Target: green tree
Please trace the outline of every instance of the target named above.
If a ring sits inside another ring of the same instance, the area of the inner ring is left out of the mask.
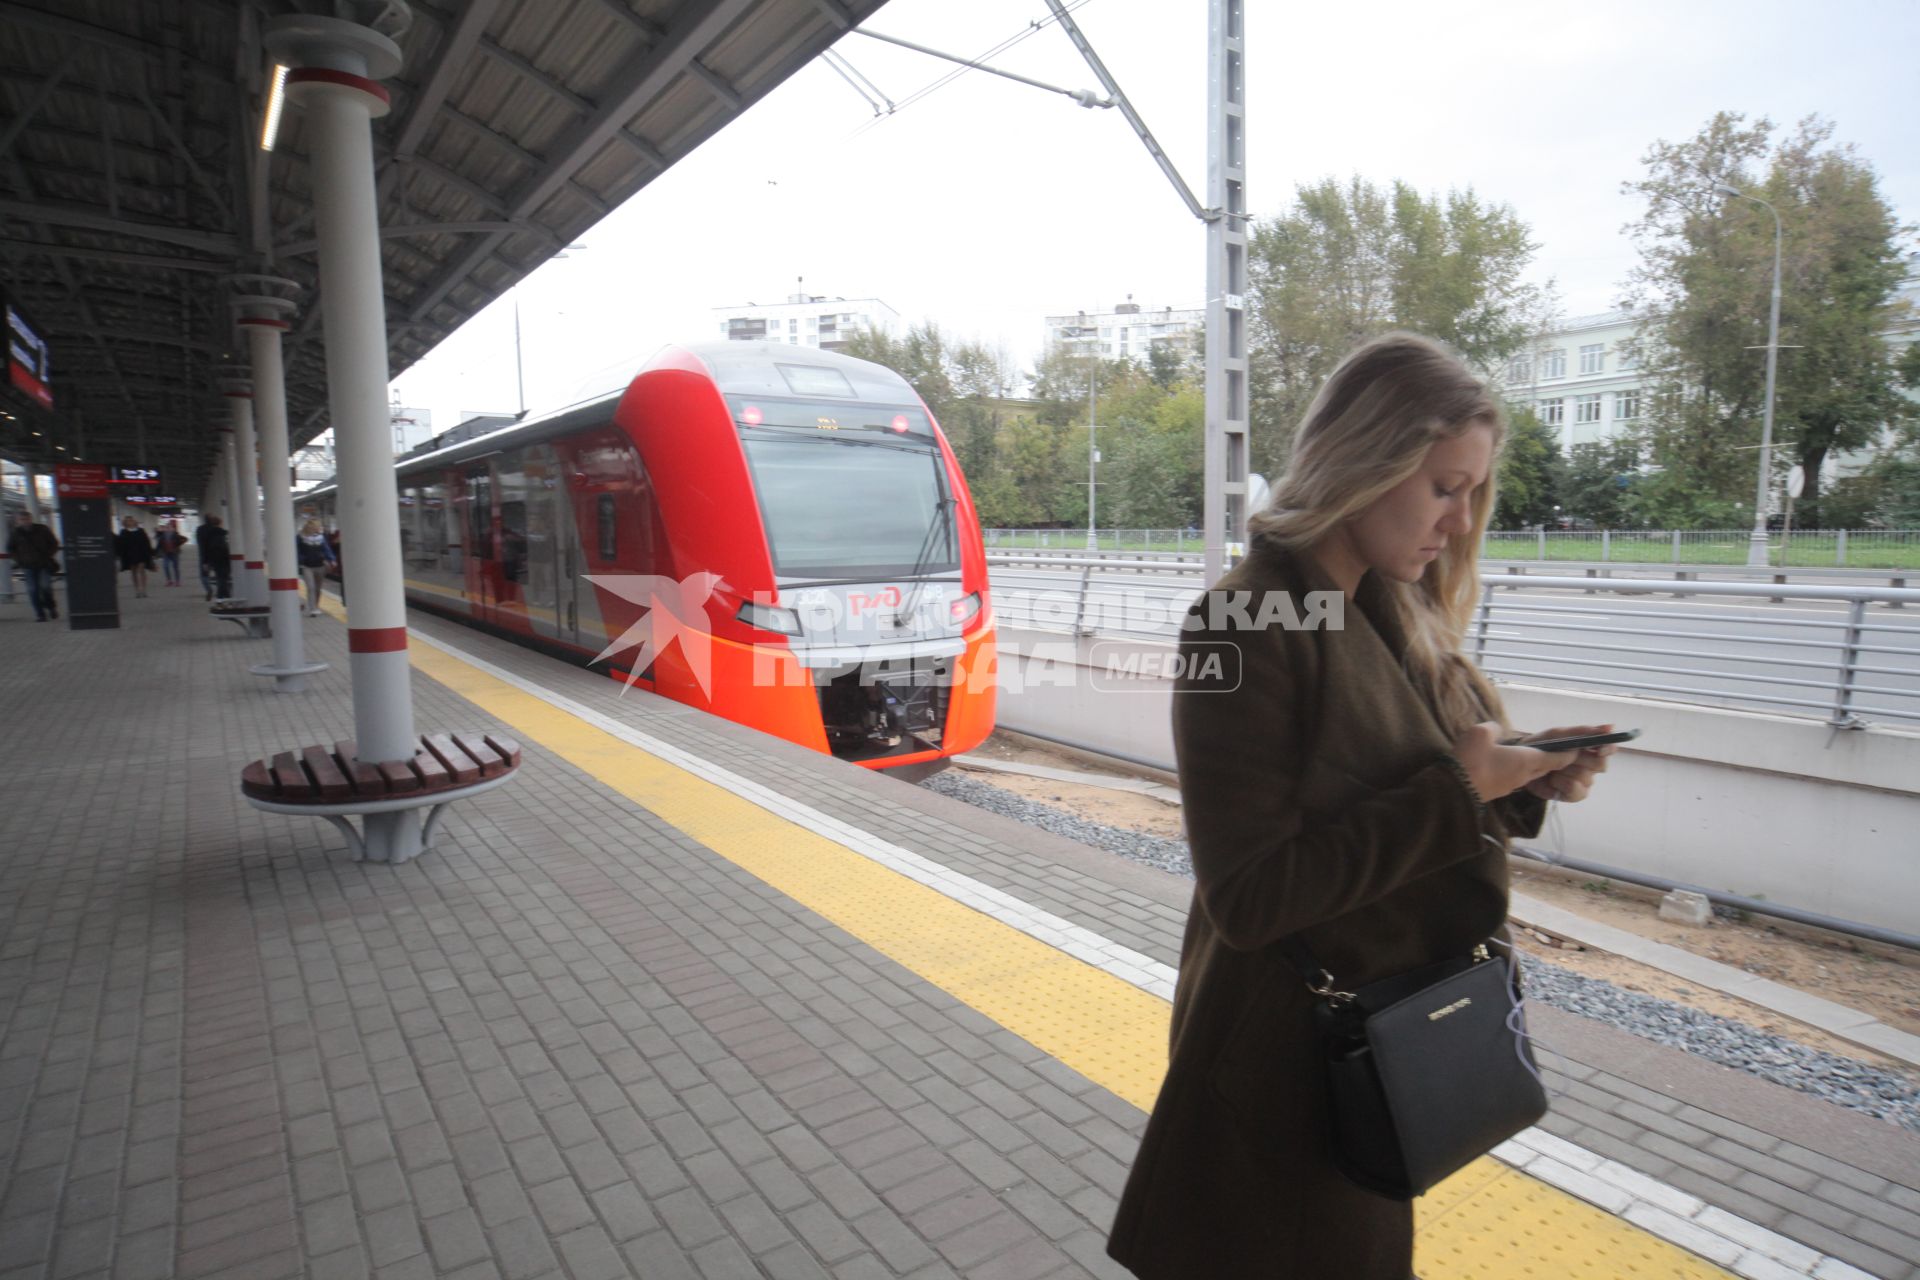
[[[1884,527],[1903,529],[1920,528],[1920,455],[1910,452],[1902,456],[1888,458],[1877,464],[1876,477],[1880,482],[1873,510],[1873,520]]]
[[[1567,456],[1558,460],[1555,470],[1556,501],[1564,514],[1591,521],[1602,528],[1616,528],[1636,523],[1632,507],[1636,486],[1645,481],[1638,473],[1639,448],[1630,438],[1573,445]]]
[[[1191,377],[1190,353],[1180,343],[1172,341],[1157,341],[1150,344],[1146,366],[1149,378],[1164,391],[1172,391],[1177,385]]]
[[[1100,470],[1101,524],[1130,528],[1182,528],[1199,522],[1201,511],[1204,396],[1199,386],[1185,382],[1169,393],[1117,398],[1115,417],[1102,416],[1104,429]]]
[[[992,511],[982,510],[982,523],[990,527],[1052,525],[1084,526],[1086,518],[1085,469],[1085,430],[1021,415],[1008,424],[999,436],[994,481],[988,490],[996,501]]]
[[[1650,391],[1644,439],[1659,470],[1641,486],[1635,504],[1656,523],[1697,524],[1752,517],[1754,455],[1763,416],[1766,354],[1775,224],[1764,208],[1715,194],[1719,181],[1768,201],[1781,218],[1783,271],[1774,436],[1779,471],[1797,462],[1808,477],[1795,517],[1811,526],[1820,520],[1819,469],[1831,451],[1862,448],[1912,407],[1897,391],[1898,374],[1882,335],[1898,318],[1902,228],[1880,193],[1874,169],[1850,147],[1832,142],[1833,126],[1813,116],[1776,141],[1772,122],[1722,111],[1690,140],[1655,142],[1644,158],[1646,173],[1623,188],[1646,199],[1646,213],[1630,228],[1642,257],[1631,278],[1629,302],[1641,322],[1636,339]]]
[[[1055,425],[1076,424],[1083,428],[1088,420],[1090,391],[1097,385],[1096,408],[1104,421],[1111,406],[1107,403],[1118,387],[1135,385],[1142,380],[1138,370],[1127,361],[1107,359],[1062,346],[1055,346],[1044,353],[1036,363],[1030,381],[1038,419]]]
[[[1501,529],[1518,529],[1547,522],[1558,499],[1557,482],[1562,463],[1557,433],[1539,419],[1530,407],[1509,406],[1509,429],[1498,467],[1498,499],[1492,522]]]
[[[1920,422],[1910,416],[1904,425],[1864,468],[1832,485],[1822,506],[1827,528],[1920,528]],[[1920,344],[1910,349],[1920,367]],[[1796,525],[1800,519],[1796,508]]]
[[[844,354],[883,365],[899,374],[913,387],[944,427],[945,411],[957,396],[947,341],[939,326],[930,320],[911,326],[901,338],[879,329],[854,332],[841,348]]]
[[[1292,434],[1334,365],[1359,343],[1391,329],[1410,329],[1448,342],[1480,371],[1496,370],[1537,331],[1547,304],[1546,290],[1520,280],[1536,249],[1529,227],[1506,205],[1483,203],[1470,189],[1431,197],[1398,180],[1385,190],[1357,176],[1344,183],[1331,178],[1298,189],[1290,210],[1254,226],[1249,259],[1252,462],[1255,470],[1276,476],[1283,467]]]

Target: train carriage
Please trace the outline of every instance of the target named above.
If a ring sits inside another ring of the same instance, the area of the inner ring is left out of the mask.
[[[622,392],[401,460],[395,469],[409,602],[578,662],[605,660],[610,675],[865,767],[922,771],[981,742],[993,728],[994,629],[982,539],[966,483],[945,437],[911,387],[891,370],[846,356],[778,344],[730,342],[664,349]],[[335,493],[329,486],[301,497],[300,506],[331,517]],[[352,574],[351,540],[341,558]]]

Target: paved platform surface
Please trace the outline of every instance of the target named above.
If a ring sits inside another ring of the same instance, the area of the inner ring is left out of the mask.
[[[258,814],[239,799],[239,766],[270,751],[349,736],[344,630],[331,618],[309,624],[309,653],[335,664],[294,697],[245,672],[267,648],[206,617],[194,591],[161,591],[125,607],[123,630],[77,634],[0,609],[0,1276],[287,1276],[1112,1277],[1103,1235],[1143,1123],[1139,1079],[1011,1031],[975,978],[938,983],[900,961],[867,901],[825,904],[772,867],[735,860],[740,814],[689,798],[705,783],[581,743],[561,747],[565,714],[452,668],[421,644],[414,691],[421,730],[505,726],[526,748],[519,780],[449,811],[440,849],[402,868],[353,863],[324,822]],[[1659,1261],[1633,1274],[1718,1274],[1920,1278],[1920,1137],[1582,1020],[1539,1010],[1535,1032],[1566,1057],[1555,1114],[1510,1157],[1583,1201],[1494,1164],[1423,1212],[1421,1268],[1428,1277],[1520,1275],[1472,1247],[1489,1238],[1473,1207],[1512,1186],[1571,1222],[1593,1202],[1629,1219],[1617,1247],[1538,1274],[1623,1275],[1627,1252]],[[1188,890],[1181,881],[739,729],[419,614],[418,630],[767,790],[1165,966],[1175,961]],[[1684,1257],[1638,1228],[1692,1244]]]

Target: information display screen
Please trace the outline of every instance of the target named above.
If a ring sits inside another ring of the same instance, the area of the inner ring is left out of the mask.
[[[109,483],[116,485],[131,485],[158,486],[161,482],[161,474],[159,468],[143,467],[110,467]]]
[[[50,355],[48,345],[40,331],[8,296],[3,303],[7,333],[7,363],[9,383],[45,409],[52,409],[53,403],[50,370]]]

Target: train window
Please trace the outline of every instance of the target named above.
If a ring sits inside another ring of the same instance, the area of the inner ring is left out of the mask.
[[[493,540],[492,482],[489,470],[482,469],[469,472],[467,477],[468,521],[467,551],[469,558],[494,559]]]
[[[524,582],[528,548],[526,504],[522,501],[503,501],[500,505],[500,556],[502,563],[502,577],[508,582]]]
[[[616,503],[613,495],[603,494],[597,499],[597,535],[599,558],[604,562],[611,562],[617,559],[617,534]]]
[[[875,443],[836,435],[772,436],[748,434],[744,442],[776,573],[830,578],[946,571],[957,567],[957,554],[941,457],[932,447]],[[862,499],[849,503],[838,496],[858,494]]]

